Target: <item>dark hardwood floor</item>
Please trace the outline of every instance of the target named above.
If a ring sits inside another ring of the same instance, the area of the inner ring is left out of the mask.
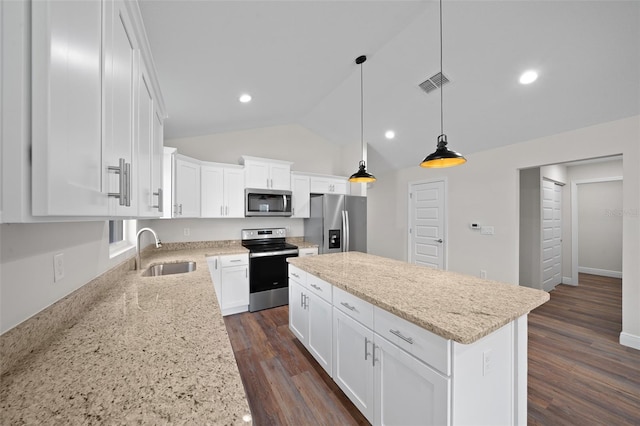
[[[580,274],[580,285],[576,287],[561,285],[551,293],[551,300],[529,315],[529,387],[528,424],[533,425],[640,425],[640,352],[617,344],[621,327],[621,280]],[[359,425],[368,423],[288,329],[288,311],[287,306],[268,310],[225,317],[225,321],[247,395],[255,425]]]
[[[551,294],[551,300],[535,310],[529,316],[528,424],[533,425],[640,425],[640,351],[625,347],[618,343],[621,329],[621,280],[580,273],[578,286],[559,285]]]

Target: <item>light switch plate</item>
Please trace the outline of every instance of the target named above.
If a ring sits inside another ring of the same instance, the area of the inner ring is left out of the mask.
[[[494,227],[492,226],[482,226],[481,229],[481,234],[484,235],[494,235]]]

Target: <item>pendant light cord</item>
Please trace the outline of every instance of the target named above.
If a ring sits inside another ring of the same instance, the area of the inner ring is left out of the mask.
[[[440,0],[440,9],[439,13],[440,23],[440,89],[441,101],[440,99],[441,107],[441,136],[443,133],[443,40],[442,17],[442,0]]]
[[[361,101],[361,141],[362,159],[364,162],[364,156],[365,152],[364,151],[363,130],[363,65],[363,61],[360,65],[361,79],[360,85],[361,91],[361,97],[360,95]]]

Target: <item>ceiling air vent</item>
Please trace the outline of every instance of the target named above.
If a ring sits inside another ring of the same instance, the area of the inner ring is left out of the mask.
[[[439,88],[443,85],[449,83],[450,80],[444,75],[442,73],[439,72],[418,85],[424,92],[429,93]]]

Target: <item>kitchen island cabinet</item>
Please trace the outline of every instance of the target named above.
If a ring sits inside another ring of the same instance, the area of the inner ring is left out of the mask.
[[[373,424],[526,424],[527,328],[527,313],[550,298],[545,292],[429,268],[356,252],[288,259],[291,265],[314,279],[321,279],[332,286],[333,316],[333,378],[352,401]]]

